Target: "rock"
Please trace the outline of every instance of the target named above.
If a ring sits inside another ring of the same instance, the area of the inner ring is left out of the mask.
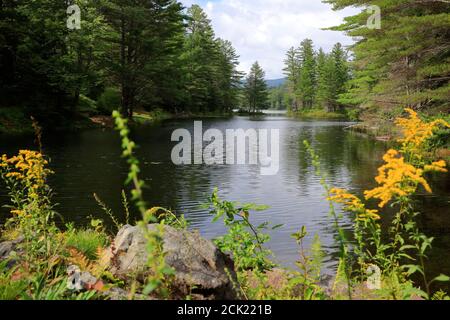
[[[116,287],[111,289],[103,295],[106,297],[110,300],[115,301],[119,301],[128,300],[129,298],[129,292],[123,289],[121,289]]]
[[[21,252],[20,248],[18,248],[18,245],[22,243],[25,237],[21,236],[16,239],[12,241],[5,241],[0,243],[0,261],[5,260],[7,260],[6,264],[6,268],[8,269],[12,269],[18,262],[17,256],[20,256]]]
[[[77,291],[90,290],[99,290],[103,285],[102,281],[98,279],[88,272],[82,272],[78,266],[72,265],[67,268],[68,279],[67,286],[69,290]]]
[[[109,290],[105,291],[102,295],[107,299],[113,301],[122,301],[129,300],[130,298],[130,292],[127,291],[123,289],[116,287],[114,287]],[[145,296],[141,294],[134,294],[132,298],[134,300],[144,301],[147,300],[152,300],[147,296]]]
[[[24,237],[22,236],[19,237],[12,241],[8,241],[0,242],[0,260],[5,259],[10,257],[12,253],[16,251],[18,245],[22,243],[24,241]]]
[[[7,241],[0,243],[0,259],[4,259],[8,258],[11,253],[12,252],[13,252],[16,246],[12,241]]]
[[[217,247],[210,241],[203,238],[197,233],[193,233],[183,230],[178,230],[165,225],[163,234],[164,250],[166,263],[175,270],[174,290],[184,297],[189,294],[206,299],[236,299],[236,293],[233,284],[237,282],[233,261],[226,255],[219,251]],[[115,275],[125,277],[134,276],[143,281],[148,272],[147,261],[146,241],[140,227],[134,227],[127,225],[120,230],[111,247],[106,258],[110,267],[110,271]],[[149,225],[149,230],[153,232],[157,230],[155,225]]]

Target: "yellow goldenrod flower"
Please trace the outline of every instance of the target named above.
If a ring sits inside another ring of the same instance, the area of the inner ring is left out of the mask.
[[[417,113],[413,110],[408,108],[404,110],[409,113],[410,117],[408,118],[400,118],[396,120],[396,124],[402,129],[403,138],[398,141],[404,145],[404,146],[408,146],[413,149],[418,149],[427,140],[433,135],[433,132],[439,125],[450,128],[450,124],[443,120],[444,119],[439,119],[429,123],[423,122],[419,117]]]
[[[430,165],[426,165],[424,168],[425,172],[441,172],[445,173],[449,171],[446,168],[446,162],[443,160],[440,161],[434,162]]]
[[[43,155],[38,152],[26,150],[21,150],[18,155],[10,158],[5,155],[2,155],[1,160],[1,168],[4,168],[6,173],[4,177],[12,179],[23,184],[28,190],[30,195],[33,194],[39,194],[39,190],[45,187],[47,175],[54,173],[45,166],[49,163],[44,159]]]
[[[372,210],[366,209],[365,205],[359,198],[345,190],[336,188],[333,189],[329,192],[335,196],[331,196],[326,200],[340,204],[343,204],[346,211],[353,212],[357,214],[357,220],[361,221],[374,220],[380,220],[381,218],[379,215],[377,210]]]
[[[387,163],[379,168],[379,174],[375,179],[380,186],[372,190],[364,192],[367,200],[373,198],[381,200],[380,207],[384,207],[391,200],[396,197],[408,196],[416,192],[418,185],[422,185],[427,192],[431,193],[432,191],[428,183],[423,176],[424,171],[405,162],[404,158],[400,155],[398,151],[390,149],[382,159]]]

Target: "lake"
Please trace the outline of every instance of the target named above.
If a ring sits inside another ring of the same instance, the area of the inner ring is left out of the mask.
[[[256,224],[268,221],[274,224],[284,224],[283,228],[273,231],[270,246],[279,262],[292,267],[298,257],[298,248],[290,235],[306,225],[309,234],[305,245],[310,244],[315,234],[319,235],[327,255],[324,267],[329,271],[335,267],[337,250],[335,236],[320,180],[314,173],[309,157],[303,145],[303,140],[309,140],[320,157],[324,171],[328,177],[328,183],[339,188],[346,188],[359,195],[375,185],[374,178],[388,145],[345,130],[352,123],[335,121],[302,121],[289,118],[282,114],[255,117],[242,117],[203,119],[203,129],[214,128],[224,131],[228,129],[280,129],[280,170],[276,176],[262,176],[258,166],[242,165],[209,165],[175,166],[171,160],[171,152],[176,143],[170,141],[174,129],[185,128],[193,132],[194,120],[170,120],[157,125],[147,125],[133,128],[132,136],[140,147],[137,154],[141,161],[142,176],[149,188],[145,190],[145,197],[149,204],[169,208],[179,214],[184,213],[192,229],[198,229],[206,238],[214,238],[226,232],[221,222],[212,224],[209,212],[201,207],[216,186],[222,199],[269,205],[268,211],[254,213],[251,219]],[[121,202],[121,191],[127,175],[127,164],[121,157],[119,135],[112,130],[94,129],[74,133],[58,134],[44,137],[44,152],[51,160],[51,167],[56,173],[49,181],[54,190],[57,209],[67,222],[74,222],[78,225],[88,225],[91,217],[108,219],[94,199],[93,194],[97,194],[123,222],[124,212]],[[432,258],[431,271],[450,273],[450,208],[450,180],[448,175],[441,176],[433,181],[436,194],[420,196],[419,206],[425,208],[420,223],[427,233],[436,237]],[[11,155],[20,149],[33,148],[33,138],[1,137],[0,152]],[[351,230],[351,218],[344,215],[343,226],[350,234]],[[3,187],[0,201],[2,205],[9,203]],[[2,223],[10,213],[3,207],[0,218]]]

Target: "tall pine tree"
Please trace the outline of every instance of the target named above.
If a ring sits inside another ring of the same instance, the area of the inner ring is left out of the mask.
[[[265,78],[265,73],[257,61],[252,66],[250,72],[246,78],[245,87],[245,92],[246,104],[248,109],[251,113],[255,113],[262,109],[266,109],[269,105],[269,101],[268,90]]]
[[[303,109],[311,109],[314,105],[316,90],[316,62],[314,49],[313,45],[313,41],[309,39],[305,39],[301,44],[299,49],[300,69],[299,86],[298,84],[297,92],[301,99]]]

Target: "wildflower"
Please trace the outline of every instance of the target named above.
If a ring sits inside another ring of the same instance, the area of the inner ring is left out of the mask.
[[[449,171],[446,168],[446,163],[444,160],[440,160],[442,161],[434,162],[430,165],[426,165],[424,168],[425,172],[441,172],[445,173]]]
[[[46,168],[48,162],[44,159],[43,155],[38,152],[26,150],[21,150],[17,156],[9,158],[4,154],[1,158],[1,167],[5,172],[4,177],[12,180],[16,183],[20,183],[26,192],[24,195],[30,199],[35,200],[42,199],[43,191],[46,187],[46,182],[47,176],[53,172]]]
[[[382,159],[387,163],[378,169],[379,175],[375,178],[380,187],[365,192],[365,196],[367,200],[373,198],[381,200],[379,207],[382,208],[390,201],[396,197],[408,196],[416,192],[418,185],[422,185],[428,193],[432,193],[431,188],[423,176],[424,170],[417,168],[410,164],[406,163],[403,157],[402,158],[397,150],[390,149]]]
[[[334,188],[329,192],[335,196],[331,196],[326,200],[345,205],[344,206],[345,210],[356,213],[357,215],[357,220],[359,221],[376,220],[380,220],[381,218],[379,215],[377,210],[372,210],[366,209],[365,205],[359,198],[343,189]]]
[[[439,119],[429,123],[423,122],[419,117],[417,113],[413,110],[408,108],[404,110],[409,113],[410,117],[408,118],[400,118],[396,120],[396,124],[402,129],[403,138],[398,141],[404,145],[417,150],[427,140],[432,136],[434,131],[439,125],[450,128],[450,124],[443,120],[444,119]]]
[[[25,211],[23,210],[11,210],[11,213],[12,215],[23,216],[25,215]]]
[[[379,214],[378,210],[372,210],[366,209],[364,213],[360,214],[357,218],[358,221],[376,220],[380,220],[381,218]]]

